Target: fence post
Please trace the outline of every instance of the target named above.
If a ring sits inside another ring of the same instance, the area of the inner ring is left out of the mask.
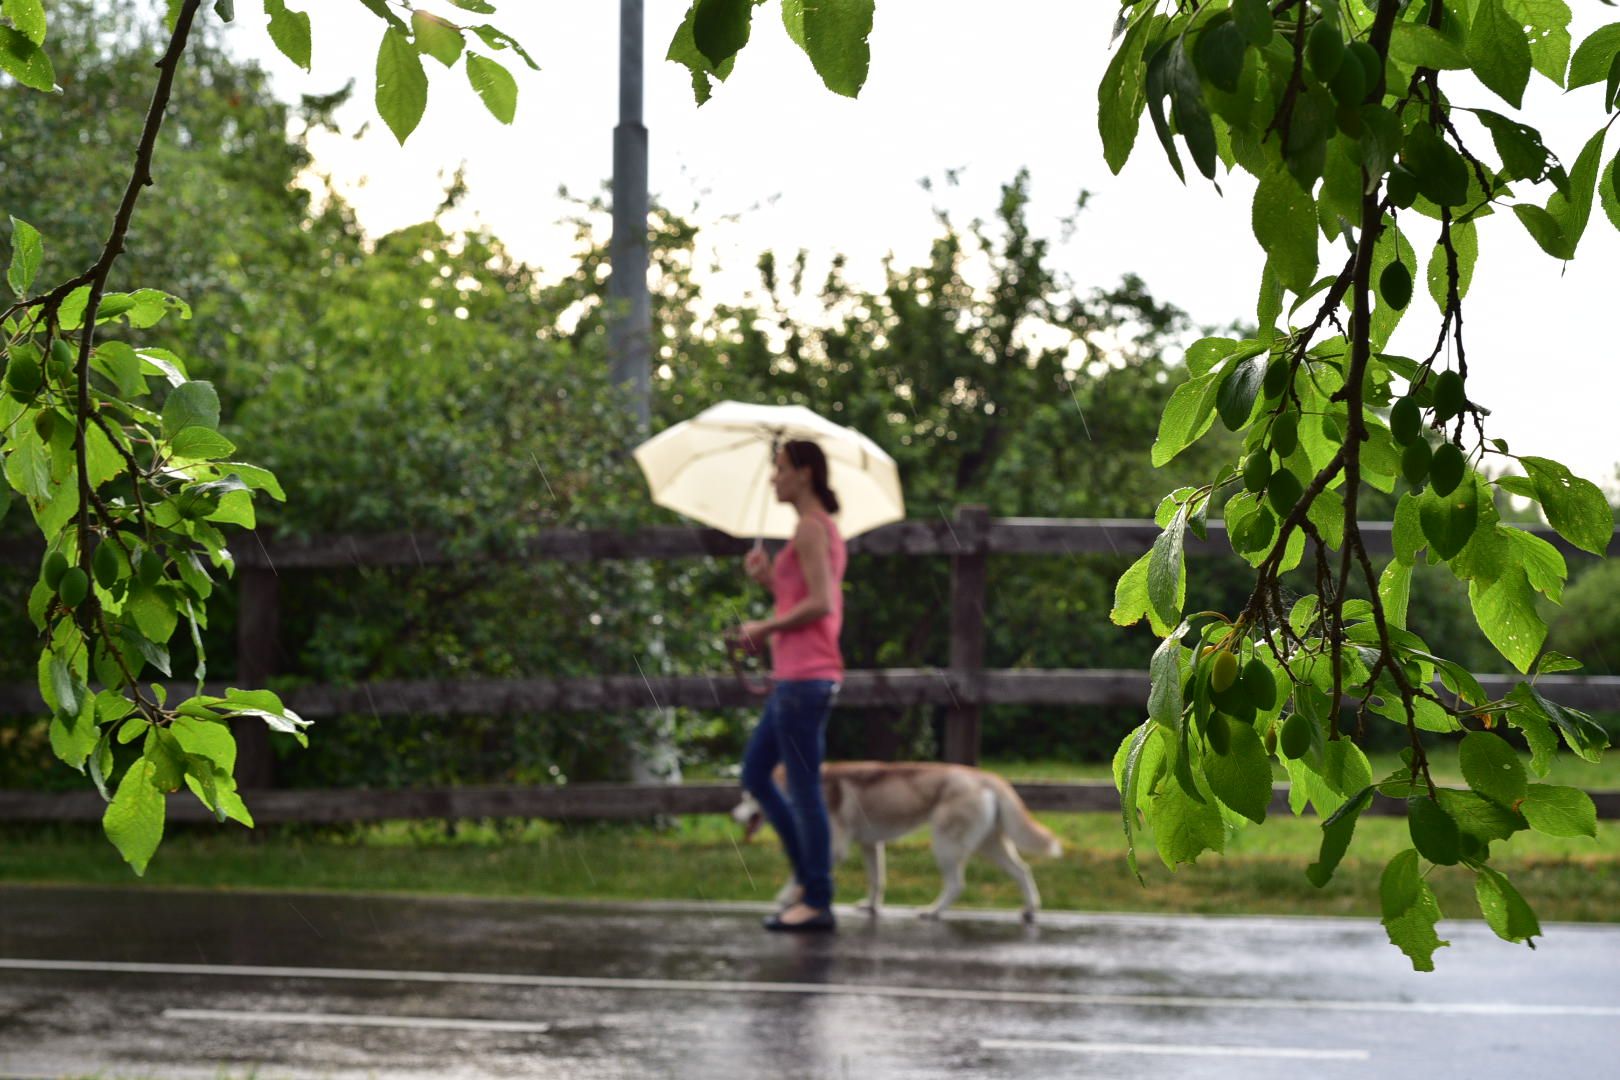
[[[960,506],[952,528],[958,550],[951,558],[952,573],[950,639],[950,662],[952,682],[967,695],[952,705],[946,713],[944,757],[947,762],[976,765],[979,761],[985,632],[985,599],[989,513],[983,505]]]
[[[239,570],[239,609],[237,625],[237,684],[246,689],[260,689],[273,672],[279,632],[279,604],[277,575],[270,567],[242,566]],[[237,744],[236,781],[240,789],[267,789],[274,785],[273,757],[267,728],[261,718],[241,718],[232,725]]]

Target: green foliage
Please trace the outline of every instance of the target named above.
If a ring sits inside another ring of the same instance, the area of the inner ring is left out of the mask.
[[[788,36],[807,56],[828,90],[855,98],[866,81],[870,62],[868,40],[873,24],[875,0],[781,0],[781,19]],[[700,106],[710,98],[715,82],[724,81],[752,34],[754,9],[766,0],[692,0],[686,15],[673,37],[665,59],[687,66],[691,74],[695,99]]]
[[[285,112],[262,92],[247,113],[229,82],[244,74],[222,59],[197,21],[199,0],[171,2],[164,32],[121,8],[102,19],[86,4],[64,5],[53,15],[72,62],[63,90],[85,114],[107,117],[108,151],[125,158],[138,147],[109,238],[104,221],[114,215],[113,188],[84,195],[86,139],[62,140],[53,113],[7,95],[8,160],[31,164],[24,176],[8,176],[8,198],[30,207],[27,222],[13,215],[7,281],[17,299],[1,313],[7,394],[0,405],[0,460],[8,486],[27,507],[48,551],[25,607],[40,641],[39,686],[50,710],[49,747],[66,764],[85,773],[107,801],[104,831],[138,875],[143,873],[163,837],[165,795],[186,787],[218,817],[253,824],[235,791],[232,721],[256,720],[304,745],[306,722],[268,691],[231,689],[223,698],[198,695],[171,703],[166,686],[147,675],[171,677],[171,639],[185,623],[198,686],[207,673],[205,633],[215,586],[235,572],[224,529],[256,525],[255,497],[286,498],[272,471],[232,459],[236,445],[221,433],[222,397],[210,380],[191,377],[183,354],[151,340],[159,326],[192,319],[189,303],[159,288],[109,289],[115,269],[150,270],[139,242],[127,244],[142,189],[168,179],[162,139],[172,87],[179,84],[181,139],[214,170],[236,179],[261,147],[275,164],[254,194],[286,207],[301,158],[283,142]],[[385,118],[402,140],[420,117],[427,93],[415,47],[397,16],[380,4],[368,5],[386,20],[377,99]],[[0,8],[0,64],[22,88],[55,89],[43,8],[31,0],[7,0]],[[39,283],[60,273],[48,260],[46,235],[79,239],[91,232],[104,245],[88,269],[39,292]],[[265,4],[271,38],[296,64],[309,65],[309,18],[278,1]],[[516,89],[491,60],[473,78],[490,108],[509,121]],[[199,247],[225,266],[242,265],[230,230]],[[205,75],[182,74],[183,48],[194,31]],[[234,224],[262,229],[251,206],[220,211]],[[96,99],[127,91],[143,104],[122,112]],[[44,164],[59,144],[76,160],[55,171]],[[121,74],[103,51],[124,50],[135,76]],[[230,111],[185,105],[188,89]],[[212,9],[224,23],[234,19],[234,4],[221,0]],[[215,188],[199,187],[197,205],[220,204]],[[165,229],[159,243],[172,252],[184,237]],[[153,96],[150,71],[153,53],[161,54]],[[268,135],[243,122],[269,117]],[[117,750],[139,740],[139,758]]]
[[[1465,666],[1439,656],[1407,623],[1414,598],[1431,585],[1411,572],[1419,550],[1464,584],[1478,630],[1520,672],[1534,672],[1548,632],[1541,603],[1561,600],[1568,567],[1552,545],[1502,523],[1495,490],[1531,499],[1565,540],[1602,555],[1613,537],[1614,514],[1598,488],[1544,457],[1516,457],[1485,435],[1486,410],[1468,393],[1461,308],[1478,255],[1480,219],[1507,206],[1551,256],[1572,259],[1597,197],[1607,123],[1593,134],[1566,173],[1531,124],[1455,102],[1440,91],[1441,72],[1469,70],[1486,89],[1518,109],[1533,71],[1569,89],[1606,80],[1620,38],[1607,26],[1570,51],[1566,5],[1490,0],[1470,4],[1296,3],[1276,12],[1242,1],[1178,7],[1142,0],[1122,6],[1118,49],[1100,90],[1098,122],[1110,168],[1124,166],[1145,106],[1172,168],[1181,176],[1180,141],[1205,177],[1239,169],[1254,176],[1253,231],[1266,257],[1257,332],[1246,339],[1208,338],[1188,350],[1189,376],[1164,408],[1153,464],[1170,462],[1210,432],[1215,415],[1242,438],[1242,450],[1205,485],[1182,489],[1149,559],[1120,578],[1115,621],[1149,619],[1164,641],[1155,653],[1153,702],[1189,680],[1195,691],[1152,715],[1164,731],[1206,730],[1213,754],[1192,753],[1183,733],[1172,766],[1148,778],[1120,775],[1126,817],[1138,811],[1179,862],[1222,847],[1218,832],[1193,827],[1207,785],[1233,810],[1229,721],[1217,695],[1202,693],[1207,662],[1179,644],[1186,634],[1265,657],[1287,681],[1286,703],[1260,726],[1294,778],[1294,811],[1314,802],[1325,819],[1322,854],[1306,875],[1323,886],[1347,850],[1373,780],[1342,722],[1345,703],[1391,721],[1407,732],[1407,765],[1380,787],[1408,799],[1412,849],[1392,861],[1381,884],[1386,927],[1417,968],[1431,969],[1439,912],[1419,861],[1471,868],[1482,914],[1502,938],[1529,942],[1540,930],[1525,901],[1488,862],[1491,846],[1528,827],[1587,832],[1581,801],[1528,780],[1544,772],[1558,739],[1592,761],[1609,741],[1599,724],[1522,682],[1505,699],[1489,701]],[[1185,524],[1241,483],[1223,509],[1233,547],[1259,569],[1252,592],[1233,617],[1207,611],[1185,618],[1180,556]],[[1382,352],[1411,299],[1415,262],[1406,229],[1435,235],[1426,281],[1441,315],[1437,348],[1419,363]],[[1396,496],[1396,558],[1380,575],[1367,557],[1358,524],[1363,508],[1381,495]],[[1457,732],[1465,790],[1435,788],[1425,732]],[[1285,609],[1280,579],[1309,552],[1315,564],[1314,593]],[[1451,117],[1472,110],[1489,130],[1494,149],[1466,143]],[[1321,240],[1346,239],[1351,259],[1319,279]],[[1500,716],[1528,738],[1531,762],[1492,729]],[[1543,204],[1528,189],[1543,182],[1552,188]],[[1280,326],[1287,293],[1297,298]]]

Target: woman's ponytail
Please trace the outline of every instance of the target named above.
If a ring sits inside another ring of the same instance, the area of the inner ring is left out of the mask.
[[[783,445],[789,460],[796,468],[810,468],[812,489],[828,514],[837,514],[840,505],[838,498],[829,485],[827,460],[819,445],[810,440],[790,440]]]

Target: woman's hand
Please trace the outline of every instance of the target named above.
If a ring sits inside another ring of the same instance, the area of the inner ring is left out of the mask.
[[[762,585],[770,585],[770,559],[762,547],[753,547],[744,558],[744,569],[748,577]]]
[[[751,654],[762,651],[772,631],[769,623],[763,620],[749,620],[727,631],[727,640],[740,646]]]

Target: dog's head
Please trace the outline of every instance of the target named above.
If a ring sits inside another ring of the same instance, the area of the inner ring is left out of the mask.
[[[763,814],[757,802],[750,793],[744,791],[739,802],[731,813],[732,819],[744,828],[743,841],[748,842],[764,822]]]

